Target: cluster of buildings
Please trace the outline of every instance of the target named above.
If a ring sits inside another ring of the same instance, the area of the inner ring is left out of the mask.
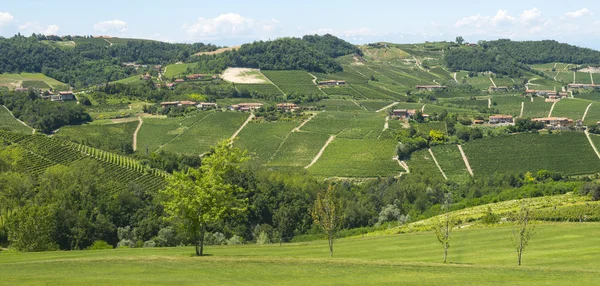
[[[417,111],[418,110],[412,109],[395,109],[392,111],[392,115],[394,118],[401,119],[411,119],[416,115]],[[422,114],[424,118],[428,118],[430,116],[426,114]]]
[[[506,92],[510,90],[510,88],[506,86],[490,86],[489,89],[489,91],[494,92]]]
[[[219,106],[215,103],[205,102],[196,103],[198,102],[190,101],[174,101],[172,102],[161,102],[161,104],[160,104],[162,108],[175,107],[189,107],[194,106],[198,108],[199,109],[215,109]]]
[[[261,108],[265,105],[261,103],[238,103],[240,104],[236,104],[229,106],[228,110],[246,112],[256,110]],[[292,103],[281,103],[276,105],[276,108],[281,111],[294,111],[300,108],[296,104]]]
[[[546,97],[546,102],[553,102],[558,101],[569,96],[567,92],[561,92],[550,90],[531,90],[529,89],[525,91],[526,96],[527,95],[534,96],[541,96]]]
[[[566,128],[576,126],[583,126],[583,122],[580,120],[575,121],[571,119],[563,117],[545,117],[541,118],[533,118],[532,121],[539,122],[543,123],[546,128]],[[514,124],[513,116],[507,115],[494,115],[489,117],[489,124],[494,125],[510,125]],[[475,122],[476,123],[483,124],[483,121]]]
[[[435,85],[420,85],[415,87],[418,91],[439,91],[446,90],[447,88],[447,86]]]
[[[600,87],[600,85],[598,84],[568,84],[568,88],[569,90],[580,89],[589,89],[593,88]]]
[[[329,80],[325,81],[319,81],[318,84],[320,86],[326,87],[331,86],[342,86],[346,85],[346,81],[340,80]]]

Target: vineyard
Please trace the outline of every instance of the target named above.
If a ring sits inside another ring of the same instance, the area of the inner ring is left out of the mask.
[[[376,138],[380,133],[383,128],[385,117],[386,114],[369,112],[330,112],[329,111],[320,114],[304,126],[302,130],[307,131],[332,135],[336,134],[340,137],[357,139],[362,138]]]
[[[584,114],[587,107],[591,102],[586,100],[576,99],[564,99],[556,103],[555,107],[552,114],[552,117],[566,117],[575,120],[582,119]]]
[[[0,140],[8,143],[15,144],[21,147],[26,151],[24,157],[24,167],[26,171],[34,175],[42,173],[48,168],[55,165],[69,165],[76,161],[86,158],[91,158],[100,162],[105,168],[104,176],[108,179],[114,180],[122,184],[121,187],[126,187],[131,183],[135,183],[149,190],[156,190],[162,188],[165,184],[165,178],[169,175],[156,169],[151,169],[131,158],[104,151],[72,142],[65,141],[40,135],[27,135],[11,132],[0,131]]]
[[[276,153],[280,146],[296,126],[300,124],[299,122],[264,122],[262,123],[251,123],[246,126],[239,135],[239,139],[235,142],[235,146],[249,151],[253,159],[262,163],[266,163],[272,155]]]
[[[467,169],[462,158],[459,150],[456,145],[440,145],[432,148],[432,152],[433,152],[440,166],[450,181],[461,182],[467,181],[470,177]]]
[[[4,129],[21,133],[27,134],[31,134],[33,129],[29,127],[24,125],[15,119],[11,114],[4,106],[0,106],[0,129]]]

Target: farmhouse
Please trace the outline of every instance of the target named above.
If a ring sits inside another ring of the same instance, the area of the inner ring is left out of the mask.
[[[481,125],[485,123],[484,120],[474,120],[473,123],[475,125]]]
[[[465,43],[465,46],[472,47],[476,47],[479,46],[475,43]]]
[[[179,102],[177,101],[173,102],[161,102],[160,104],[162,108],[171,107],[173,107],[178,106]]]
[[[513,117],[510,115],[495,115],[489,117],[489,123],[492,124],[512,124],[513,122]]]
[[[596,84],[568,84],[568,87],[570,90],[575,89],[587,89],[591,88],[600,87],[600,85]]]
[[[151,80],[152,78],[150,74],[149,73],[145,73],[147,74],[143,75],[142,79],[145,80]]]
[[[192,101],[180,101],[178,104],[178,106],[196,106],[197,104],[196,102]]]
[[[182,79],[177,79],[176,78],[175,83],[181,83],[186,82]]]
[[[574,122],[572,119],[561,117],[546,117],[542,118],[537,118],[531,119],[536,122],[541,122],[547,127],[557,128],[564,127],[569,127],[574,126]]]
[[[60,92],[56,95],[52,95],[51,97],[51,101],[66,101],[75,100],[75,97],[72,91],[62,91],[64,92]]]
[[[194,75],[189,75],[188,74],[187,79],[194,80],[202,79],[206,76],[203,74],[192,74]]]
[[[415,87],[417,88],[415,89],[420,90],[433,91],[444,90],[448,87],[444,86],[436,85],[420,85]]]
[[[197,104],[197,107],[200,109],[212,109],[210,108],[216,109],[218,107],[216,103],[205,102],[201,102]]]
[[[15,88],[15,91],[18,92],[25,92],[29,90],[28,88],[18,87],[20,88]]]
[[[408,119],[412,117],[416,114],[416,110],[412,109],[396,109],[392,111],[394,117],[401,119]]]
[[[490,86],[489,89],[489,91],[500,92],[505,92],[509,90],[510,89],[506,86]]]
[[[228,108],[231,110],[242,111],[249,111],[258,109],[264,106],[263,105],[262,103],[238,103],[240,104],[232,105]]]
[[[171,89],[173,89],[174,88],[176,84],[174,83],[169,83],[165,84],[165,86]]]
[[[318,84],[320,86],[334,86],[345,85],[346,83],[345,81],[341,80],[329,80],[327,81],[319,81]]]
[[[292,103],[281,103],[276,105],[277,109],[283,111],[292,111],[296,109],[297,109],[298,106],[296,104]]]

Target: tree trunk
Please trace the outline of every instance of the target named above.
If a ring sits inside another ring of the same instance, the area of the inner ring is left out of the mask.
[[[203,256],[203,248],[204,244],[203,246],[205,235],[205,226],[203,225],[201,230],[200,245],[200,249],[199,256]]]
[[[330,257],[333,257],[333,232],[329,232],[328,236],[329,244],[330,253]]]
[[[446,263],[447,261],[448,247],[449,246],[445,245],[444,250],[444,261],[442,262]]]

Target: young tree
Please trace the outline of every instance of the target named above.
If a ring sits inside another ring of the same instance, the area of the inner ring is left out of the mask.
[[[163,204],[170,219],[174,219],[179,222],[186,231],[193,237],[197,255],[202,257],[205,232],[207,227],[228,217],[247,211],[247,199],[239,197],[245,191],[242,187],[225,182],[225,177],[241,168],[239,164],[248,160],[246,152],[234,147],[231,140],[226,140],[213,147],[210,155],[203,158],[202,165],[198,169],[191,168],[182,172],[174,172],[173,176],[167,179],[168,185],[161,193],[165,196]]]
[[[442,245],[444,249],[444,258],[443,262],[446,263],[447,261],[448,250],[450,246],[451,235],[452,229],[454,226],[454,220],[450,214],[449,209],[451,202],[451,196],[447,194],[443,208],[445,210],[445,214],[443,218],[435,224],[434,231],[436,236],[438,240]]]
[[[522,255],[524,251],[530,240],[535,233],[535,226],[531,222],[532,216],[532,212],[529,206],[525,203],[523,203],[515,217],[515,228],[511,234],[512,242],[516,249],[518,257],[518,265],[521,265],[522,259]]]
[[[464,42],[464,38],[461,36],[457,36],[456,39],[456,43],[459,43],[457,44],[462,45]]]
[[[340,226],[343,219],[342,210],[342,204],[340,198],[337,196],[336,189],[333,185],[329,185],[326,191],[322,191],[318,193],[312,213],[313,220],[318,225],[327,233],[329,245],[330,255],[333,258],[333,247],[335,235]]]

